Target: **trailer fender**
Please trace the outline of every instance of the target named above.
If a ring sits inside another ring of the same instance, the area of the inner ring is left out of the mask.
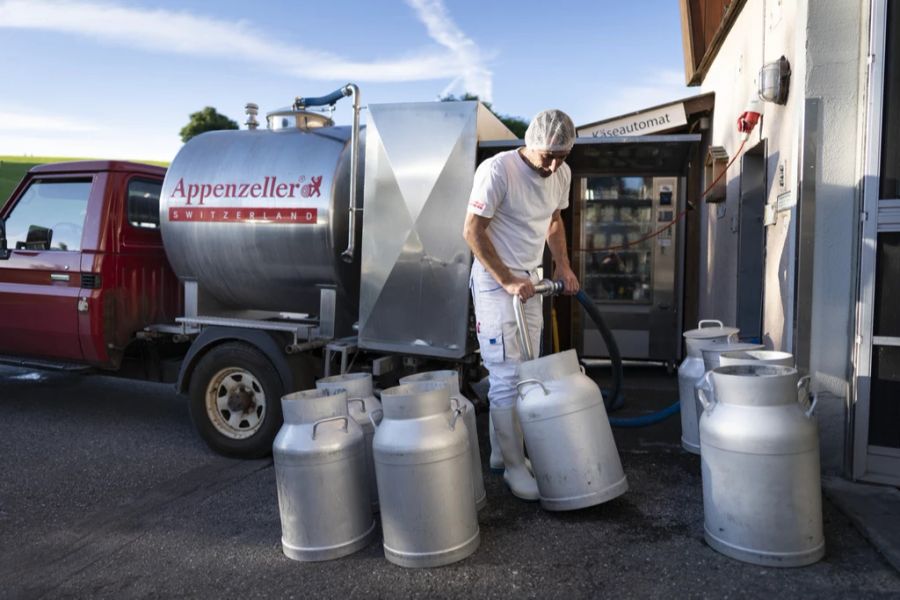
[[[234,341],[244,342],[255,347],[267,357],[278,373],[285,390],[291,390],[305,382],[297,381],[295,376],[296,370],[289,361],[284,349],[284,344],[280,343],[275,334],[269,332],[250,329],[212,326],[204,329],[193,342],[182,362],[176,386],[178,393],[183,394],[188,394],[191,377],[198,361],[212,348],[225,342]]]

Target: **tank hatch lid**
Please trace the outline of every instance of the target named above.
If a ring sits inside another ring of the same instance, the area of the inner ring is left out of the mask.
[[[334,122],[329,116],[321,113],[304,110],[298,110],[291,107],[286,107],[266,113],[266,117],[269,130],[297,129],[306,130],[333,126]]]
[[[608,174],[622,176],[632,175],[653,176],[680,176],[685,174],[692,152],[702,139],[700,134],[673,134],[667,135],[633,136],[623,137],[597,137],[577,138],[574,146],[566,161],[574,172],[590,172],[597,175]],[[497,153],[519,147],[524,145],[524,140],[479,141],[479,162]]]

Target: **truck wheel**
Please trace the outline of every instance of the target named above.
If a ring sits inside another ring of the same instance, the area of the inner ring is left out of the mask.
[[[284,393],[284,386],[276,370],[266,356],[248,344],[237,342],[228,342],[213,348],[199,361],[191,377],[189,388],[191,418],[199,434],[214,451],[224,455],[241,458],[257,458],[271,454],[273,440],[282,423],[281,398]]]

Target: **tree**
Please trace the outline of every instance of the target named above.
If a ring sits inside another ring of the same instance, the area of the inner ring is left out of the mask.
[[[524,138],[529,122],[519,117],[500,114],[492,108],[492,104],[488,102],[482,102],[485,106],[490,111],[519,138]],[[479,101],[479,96],[467,92],[458,98],[451,94],[440,98],[441,101]]]
[[[197,135],[208,131],[221,130],[234,130],[239,129],[238,124],[226,116],[221,114],[213,107],[207,106],[200,111],[190,114],[190,122],[180,130],[180,135],[183,142],[186,142]]]

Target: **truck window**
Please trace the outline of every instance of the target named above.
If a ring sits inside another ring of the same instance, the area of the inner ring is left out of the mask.
[[[13,208],[6,220],[6,229],[9,247],[17,249],[77,251],[81,249],[82,234],[91,187],[91,180],[36,181],[31,184]]]
[[[127,191],[126,206],[128,221],[134,227],[155,229],[159,227],[160,218],[159,211],[159,199],[163,182],[136,178],[129,181]]]

